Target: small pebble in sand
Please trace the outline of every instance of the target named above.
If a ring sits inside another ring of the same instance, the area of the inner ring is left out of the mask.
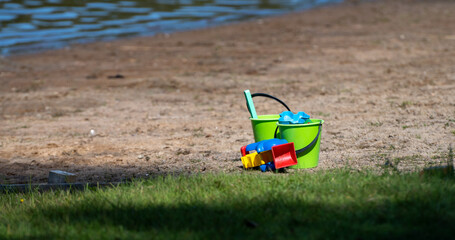
[[[143,159],[145,157],[142,155],[138,155],[138,159]]]
[[[96,134],[95,130],[91,129],[90,132],[90,136],[95,136]]]

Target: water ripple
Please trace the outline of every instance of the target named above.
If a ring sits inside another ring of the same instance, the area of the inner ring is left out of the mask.
[[[339,2],[343,0],[181,0],[177,1],[159,0],[151,0],[145,1],[133,0],[129,1],[107,0],[66,1],[56,0],[0,0],[0,54],[5,55],[62,47],[74,43],[82,43],[100,40],[110,40],[125,36],[151,35],[161,32],[171,32],[199,28],[253,18],[279,14],[308,8],[327,3]]]

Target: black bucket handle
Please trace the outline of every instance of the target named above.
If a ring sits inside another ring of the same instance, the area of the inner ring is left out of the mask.
[[[251,94],[251,96],[252,98],[260,96],[263,97],[265,97],[273,99],[277,101],[281,104],[289,111],[291,111],[289,107],[281,100],[271,95],[263,93],[255,93]]]
[[[318,132],[316,136],[312,141],[311,143],[304,147],[298,150],[296,150],[296,154],[299,154],[304,152],[311,148],[317,143],[321,130],[321,128],[322,124],[319,124],[318,127]],[[281,104],[289,111],[291,111],[289,107],[281,100],[276,97],[273,96],[265,93],[254,93],[250,95],[252,98],[260,96],[270,98],[275,100]],[[277,126],[274,133],[274,138],[278,137],[277,136],[277,132],[279,128],[278,126]]]
[[[304,147],[298,150],[296,150],[296,154],[299,154],[304,152],[308,150],[309,149],[313,148],[313,146],[317,143],[321,130],[321,128],[322,124],[319,124],[318,127],[318,132],[316,136],[312,141],[311,143]]]
[[[289,111],[291,111],[289,107],[281,100],[276,97],[273,96],[265,93],[255,93],[251,94],[251,96],[252,98],[257,97],[259,96],[264,97],[270,98],[275,100],[281,104]],[[279,128],[277,127],[279,126],[277,126],[274,133],[274,138],[277,138],[277,132]],[[248,105],[247,106],[248,108]]]

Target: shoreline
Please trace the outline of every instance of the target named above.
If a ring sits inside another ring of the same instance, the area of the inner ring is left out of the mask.
[[[149,29],[149,31],[135,32],[137,33],[121,36],[107,36],[104,38],[82,38],[65,41],[54,42],[61,47],[51,47],[49,42],[36,42],[19,45],[11,45],[7,46],[3,49],[6,54],[0,54],[2,58],[24,55],[33,55],[42,53],[48,51],[52,51],[60,49],[70,48],[74,45],[84,45],[99,42],[114,42],[120,40],[126,40],[141,37],[151,37],[162,34],[172,34],[180,32],[185,32],[197,30],[201,30],[216,27],[252,21],[265,18],[271,18],[279,16],[306,11],[313,9],[341,4],[339,2],[326,2],[324,3],[315,4],[312,6],[305,6],[305,7],[297,5],[293,10],[288,9],[280,13],[271,13],[267,15],[253,14],[249,17],[244,16],[236,19],[244,19],[242,20],[235,20],[222,22],[222,21],[217,20],[217,17],[200,19],[200,21],[206,21],[205,27],[197,26],[197,24],[191,26],[192,21],[182,22],[183,25],[191,25],[186,28],[179,28],[178,24],[173,27],[161,29],[159,31],[153,30],[144,23],[143,24],[143,30]],[[87,35],[94,32],[86,32]],[[179,20],[189,20],[184,18]],[[337,1],[341,0],[333,0]]]
[[[330,0],[321,3],[317,2],[299,1],[292,3],[279,3],[273,6],[254,3],[247,9],[240,9],[232,11],[242,5],[233,4],[229,6],[216,3],[211,7],[221,7],[226,11],[207,11],[207,7],[211,8],[209,3],[193,6],[192,4],[176,5],[165,11],[152,11],[145,15],[128,14],[120,19],[102,19],[95,17],[89,20],[89,26],[81,26],[77,24],[65,26],[65,28],[44,27],[41,22],[29,21],[22,24],[31,24],[29,31],[11,30],[8,22],[3,24],[6,31],[11,35],[4,40],[0,33],[0,43],[4,42],[0,56],[4,57],[25,54],[30,54],[69,47],[75,44],[87,44],[95,42],[106,42],[137,37],[149,37],[159,34],[179,32],[213,27],[240,22],[244,22],[260,18],[278,16],[288,13],[301,11],[323,6],[339,3],[340,0]],[[86,21],[83,16],[90,13],[90,7],[81,7],[74,9],[75,4],[60,6],[62,11],[71,11],[74,15],[73,22]],[[103,9],[101,15],[112,15],[122,11],[120,5],[116,4],[109,9]],[[142,4],[137,2],[143,10],[161,8],[159,3]],[[196,12],[205,12],[211,14],[203,14],[195,20]],[[25,6],[23,13],[34,11]],[[115,20],[117,24],[104,23],[108,20]],[[186,13],[185,7],[193,9],[192,13]],[[61,40],[62,35],[67,35],[68,31],[70,35]],[[19,11],[14,14],[13,18],[17,18]],[[30,37],[22,39],[23,34]],[[104,35],[109,31],[111,35]]]
[[[247,22],[170,34],[77,45],[70,48],[0,59],[0,117],[3,123],[0,128],[0,183],[44,182],[50,169],[60,169],[78,174],[78,181],[120,181],[134,177],[147,177],[160,175],[217,172],[242,172],[239,147],[254,141],[242,93],[244,89],[268,93],[283,99],[294,111],[305,111],[314,118],[324,119],[319,166],[311,171],[348,167],[354,170],[371,169],[380,172],[387,161],[396,162],[399,171],[412,171],[448,162],[448,146],[455,141],[455,68],[455,34],[451,26],[455,19],[455,3],[444,1],[387,1],[346,3]],[[281,106],[264,100],[254,100],[259,114],[278,114]]]

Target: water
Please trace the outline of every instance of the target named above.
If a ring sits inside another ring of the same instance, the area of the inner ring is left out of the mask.
[[[94,41],[116,39],[120,37],[147,35],[200,28],[261,17],[306,9],[324,4],[343,1],[341,0],[133,0],[129,1],[77,0],[0,0],[0,55],[8,55],[64,47],[74,43],[82,43]]]

